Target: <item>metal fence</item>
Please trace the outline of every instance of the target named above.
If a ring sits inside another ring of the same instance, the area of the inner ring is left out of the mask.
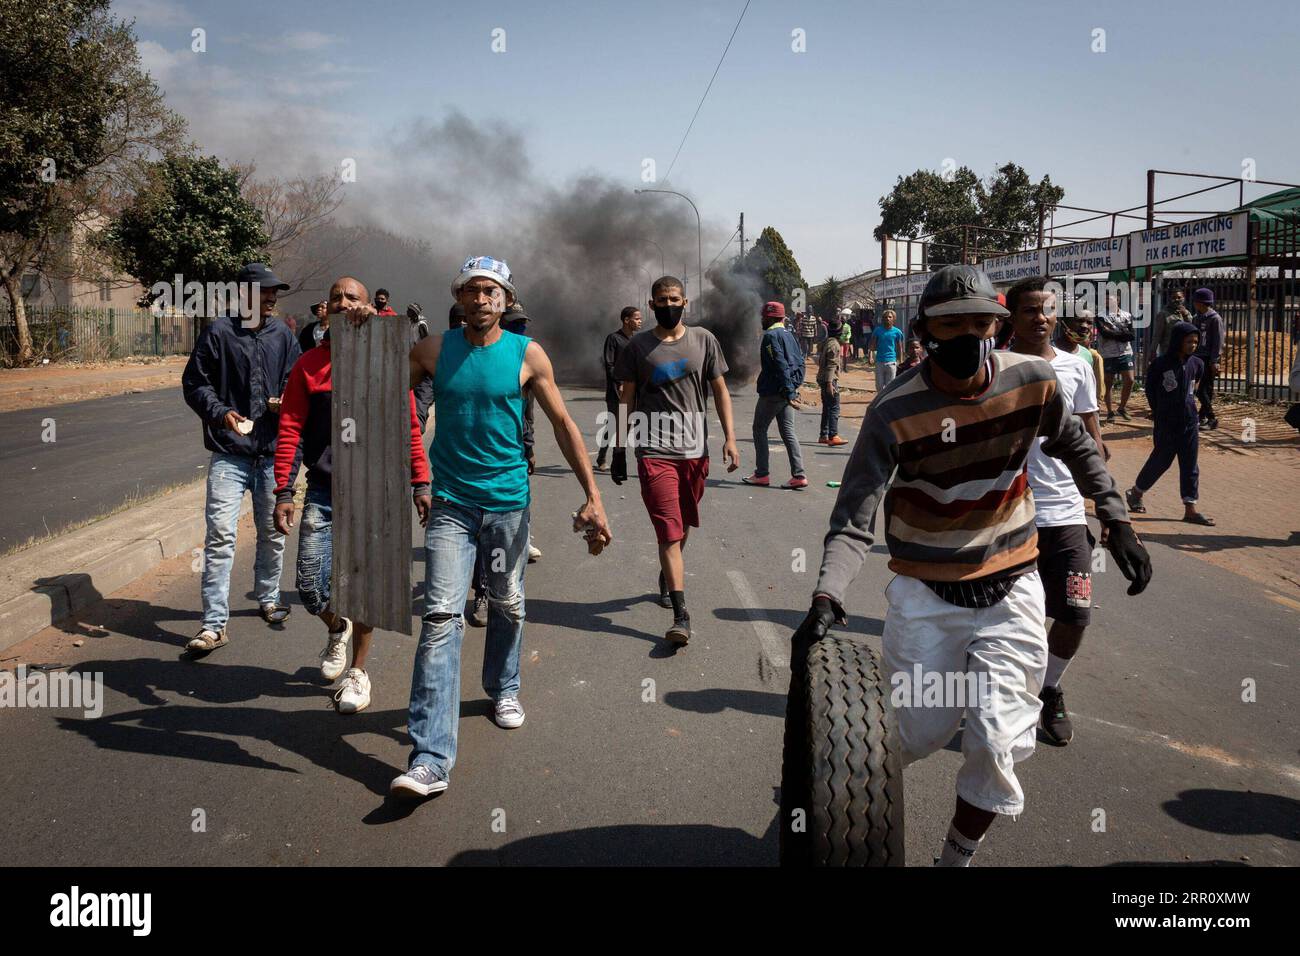
[[[1277,277],[1257,277],[1255,292],[1255,316],[1253,336],[1248,327],[1249,284],[1246,277],[1165,278],[1161,292],[1165,298],[1176,289],[1183,289],[1188,310],[1192,311],[1191,294],[1194,289],[1204,287],[1212,290],[1215,297],[1214,308],[1224,321],[1224,339],[1219,375],[1215,383],[1215,391],[1263,401],[1282,402],[1291,401],[1288,379],[1300,338],[1300,279],[1283,273]],[[1139,330],[1138,346],[1144,357],[1143,368],[1150,357],[1148,328]]]
[[[181,315],[156,315],[146,310],[125,310],[73,307],[28,307],[27,319],[36,359],[90,362],[140,356],[188,355],[192,351],[200,326],[200,319]],[[6,358],[12,360],[17,354],[17,334],[12,322],[7,322],[0,334],[0,348]]]

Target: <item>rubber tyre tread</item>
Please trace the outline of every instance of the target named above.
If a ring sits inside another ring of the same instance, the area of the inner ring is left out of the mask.
[[[882,681],[878,659],[868,644],[828,634],[809,649],[802,660],[796,652],[787,704],[781,790],[780,849],[782,866],[902,866],[904,862],[904,815],[901,747],[887,682]],[[805,810],[806,832],[792,831],[795,810]]]

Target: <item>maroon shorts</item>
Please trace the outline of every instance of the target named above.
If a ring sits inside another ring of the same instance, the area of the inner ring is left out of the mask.
[[[698,506],[703,494],[708,473],[709,458],[693,459],[638,458],[638,471],[643,499],[660,543],[666,544],[682,540],[687,527],[700,527]]]

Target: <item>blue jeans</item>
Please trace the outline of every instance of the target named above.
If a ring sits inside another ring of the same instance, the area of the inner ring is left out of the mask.
[[[820,426],[820,438],[834,438],[838,433],[838,424],[840,408],[840,400],[838,388],[832,394],[831,387],[827,384],[821,384],[821,394],[822,408]]]
[[[279,581],[282,569],[285,538],[275,530],[273,515],[275,502],[273,456],[251,457],[212,453],[207,480],[205,513],[206,529],[201,587],[203,610],[202,627],[219,631],[227,625],[229,617],[229,590],[241,503],[245,492],[251,492],[257,537],[253,588],[258,604],[277,604],[280,598]]]
[[[299,526],[299,542],[296,566],[296,584],[299,596],[309,614],[318,615],[329,608],[332,567],[332,500],[329,490],[308,487]]]
[[[788,400],[780,395],[770,396],[759,396],[755,409],[753,425],[753,437],[755,448],[755,476],[765,476],[769,475],[769,456],[768,433],[772,419],[776,419],[781,437],[789,457],[792,477],[804,477],[804,467],[795,429],[795,413]]]
[[[493,700],[518,694],[520,683],[519,664],[525,615],[524,576],[528,555],[529,509],[507,512],[489,512],[434,497],[426,529],[425,604],[415,662],[409,708],[408,727],[413,745],[410,764],[431,766],[441,779],[447,779],[455,761],[459,718],[461,654],[464,631],[463,613],[477,554],[482,553],[487,582],[489,607],[482,676],[483,689]]]

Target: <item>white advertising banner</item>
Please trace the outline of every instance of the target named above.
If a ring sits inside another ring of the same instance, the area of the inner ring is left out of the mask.
[[[928,272],[920,272],[876,281],[873,287],[873,292],[877,299],[900,299],[906,297],[916,297],[920,295],[932,274]]]
[[[1053,276],[1085,275],[1127,268],[1127,236],[1121,236],[1080,242],[1046,248],[1047,260],[1045,274]]]
[[[1044,275],[1044,250],[1036,249],[985,260],[980,263],[981,270],[985,272],[992,282],[1013,282],[1026,278]]]
[[[1130,262],[1133,267],[1170,264],[1180,261],[1244,256],[1247,251],[1248,212],[1240,212],[1163,226],[1148,230],[1137,230],[1128,235],[1131,251]]]

